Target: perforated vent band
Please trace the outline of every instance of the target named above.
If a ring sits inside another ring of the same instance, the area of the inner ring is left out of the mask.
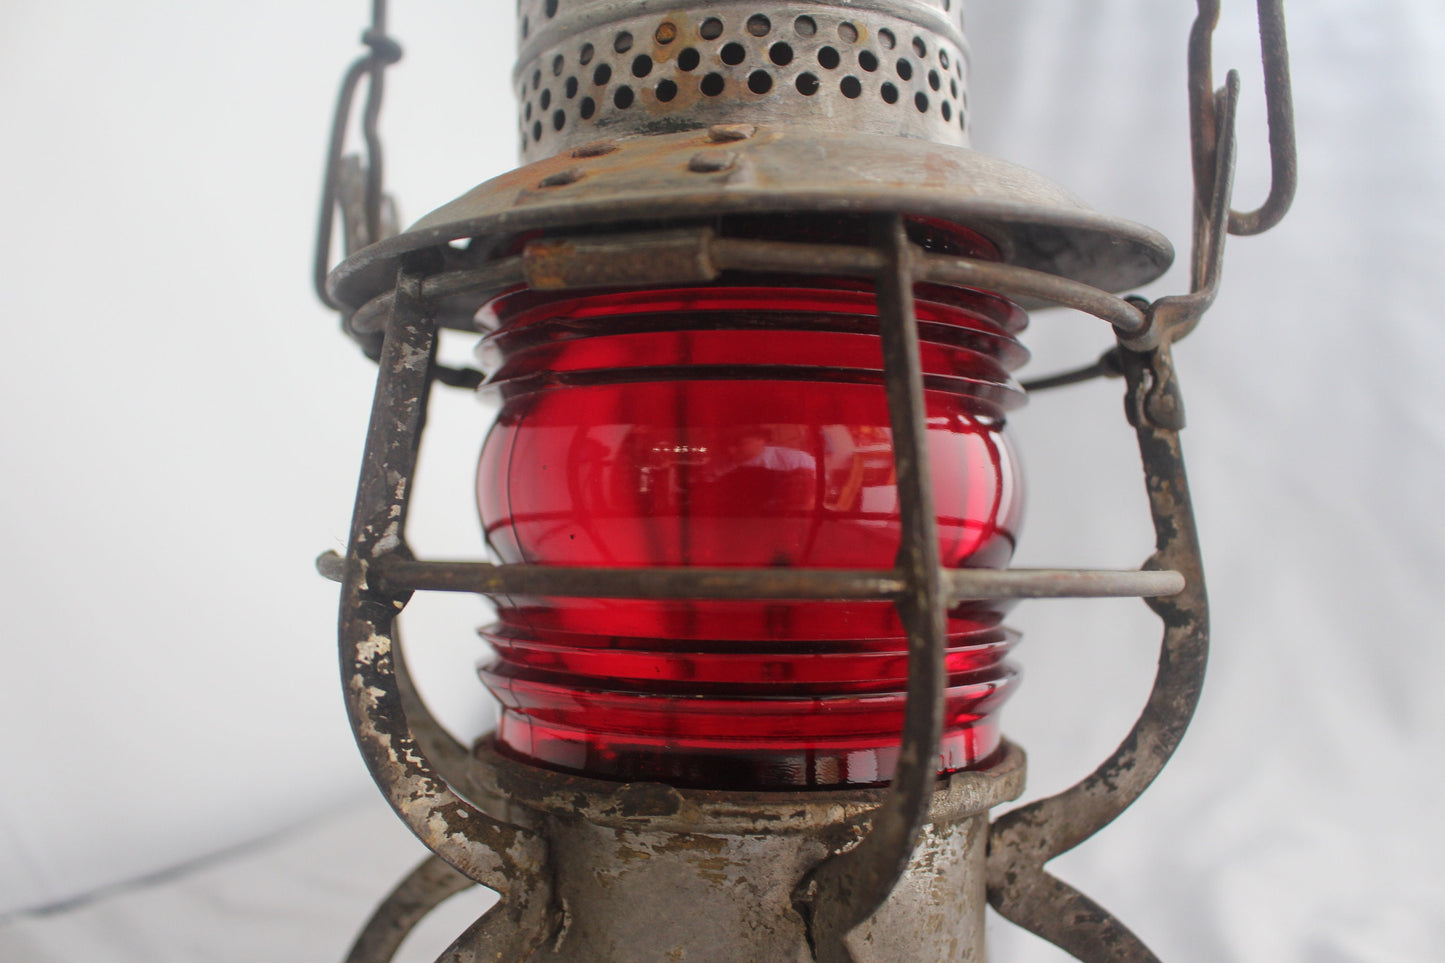
[[[896,0],[892,3],[823,4],[673,3],[660,11],[645,0],[524,0],[518,18],[522,57],[514,75],[519,101],[523,161],[534,161],[603,137],[672,132],[724,123],[785,123],[793,129],[820,129],[910,137],[962,147],[968,143],[967,50],[960,30],[957,0]]]

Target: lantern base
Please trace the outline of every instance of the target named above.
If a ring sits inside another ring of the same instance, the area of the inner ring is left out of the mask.
[[[794,890],[807,872],[830,854],[852,846],[867,832],[870,812],[881,804],[887,790],[792,792],[730,792],[682,790],[659,784],[605,782],[555,773],[500,757],[485,739],[476,749],[486,796],[504,800],[508,819],[533,825],[548,841],[561,929],[529,958],[536,963],[644,963],[683,960],[812,962],[805,923],[793,903]],[[985,770],[960,772],[939,780],[925,828],[905,874],[883,907],[852,934],[849,941],[857,963],[982,960],[984,953],[985,864],[989,809],[1022,793],[1025,771],[1024,753],[1006,742],[998,763]]]

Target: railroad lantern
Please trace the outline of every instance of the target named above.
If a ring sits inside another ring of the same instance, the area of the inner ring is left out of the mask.
[[[1213,91],[1208,47],[1218,5],[1201,0],[1190,56],[1196,180],[1193,293],[1152,302],[1118,297],[1166,270],[1173,250],[1155,231],[1097,213],[1037,174],[969,150],[968,47],[954,0],[655,4],[640,0],[522,0],[515,77],[523,167],[486,182],[399,234],[388,229],[376,129],[383,69],[400,55],[377,2],[366,55],[350,70],[332,139],[317,260],[318,288],[380,370],[348,554],[320,560],[342,586],[341,663],[353,729],[380,788],[433,855],[383,904],[352,950],[353,962],[388,960],[411,925],[448,894],[478,882],[503,899],[456,941],[447,960],[957,960],[982,958],[985,903],[1085,960],[1153,958],[1119,922],[1041,868],[1111,820],[1151,782],[1184,732],[1201,684],[1208,633],[1203,580],[1179,442],[1183,407],[1169,352],[1212,302],[1225,234],[1262,231],[1284,214],[1294,185],[1280,4],[1260,0],[1277,183],[1262,211],[1230,212],[1236,79]],[[1117,753],[1077,787],[989,822],[989,809],[1021,793],[1024,755],[1000,735],[999,712],[1015,681],[1006,611],[1021,598],[1122,595],[1146,597],[1166,626],[1160,670],[1147,710]],[[1034,391],[1105,373],[1124,376],[1127,414],[1138,435],[1159,544],[1139,572],[1010,569],[1025,487],[1006,432],[1007,415]],[[428,395],[434,382],[492,393],[501,407],[479,455],[477,509],[494,562],[415,560],[404,527]],[[503,706],[497,731],[466,748],[444,734],[410,685],[392,624],[412,592],[478,592],[497,604],[482,681]],[[1119,346],[1088,368],[1020,385],[1026,308],[1068,305],[1112,323]],[[481,367],[457,371],[435,361],[439,328],[476,333]],[[367,161],[341,156],[352,93],[369,77]],[[333,211],[345,214],[349,257],[329,271]]]

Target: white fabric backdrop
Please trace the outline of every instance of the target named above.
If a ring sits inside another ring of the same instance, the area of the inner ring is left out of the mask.
[[[311,574],[311,558],[343,541],[373,375],[307,290],[311,224],[330,99],[367,11],[361,0],[285,4],[11,2],[0,37],[0,175],[9,189],[0,308],[6,349],[0,387],[1,595],[8,611],[0,773],[0,958],[10,960],[310,959],[336,953],[407,861],[405,833],[380,811],[346,731],[334,667],[334,589]],[[1210,574],[1216,642],[1203,705],[1179,756],[1137,807],[1053,869],[1122,916],[1169,961],[1434,961],[1445,957],[1445,892],[1440,865],[1445,656],[1436,608],[1445,567],[1443,339],[1432,287],[1445,256],[1445,11],[1437,0],[1316,0],[1289,10],[1302,165],[1299,202],[1275,233],[1231,241],[1220,303],[1178,354],[1191,420],[1186,442]],[[977,146],[1053,176],[1107,212],[1143,221],[1186,243],[1189,194],[1183,51],[1193,7],[1187,0],[975,0],[970,9]],[[409,55],[390,77],[385,125],[391,186],[412,217],[513,165],[509,29],[485,28],[484,3],[398,2],[392,22]],[[1026,681],[1005,712],[1005,730],[1030,751],[1030,797],[1062,789],[1108,752],[1136,715],[1152,674],[1158,627],[1138,603],[1035,603],[1017,611]],[[1042,395],[1014,422],[1032,485],[1022,564],[1136,565],[1149,551],[1148,517],[1115,382]],[[437,403],[413,527],[417,549],[432,555],[476,555],[469,477],[487,415],[468,398]],[[492,712],[472,674],[482,610],[469,600],[424,598],[410,614],[419,681],[444,719],[464,738],[485,729]],[[1267,162],[1251,4],[1232,0],[1220,29],[1216,68],[1245,67],[1238,207],[1263,197]],[[1108,344],[1098,321],[1041,314],[1029,335],[1037,374],[1093,357]],[[1062,954],[999,923],[992,929],[996,960],[1056,962]],[[88,907],[36,917],[23,912],[99,894]],[[285,829],[292,835],[244,856],[223,852]],[[1178,268],[1147,294],[1182,290]],[[340,851],[348,832],[379,855]],[[170,870],[169,882],[105,890]],[[307,886],[306,865],[336,870]]]

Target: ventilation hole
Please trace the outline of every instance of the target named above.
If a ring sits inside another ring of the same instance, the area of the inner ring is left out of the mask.
[[[920,92],[915,95],[914,102],[917,109],[920,112],[926,113],[929,107],[929,99],[924,93]]]
[[[596,102],[590,97],[584,97],[579,106],[579,114],[582,119],[589,119],[595,114],[596,108]]]
[[[791,46],[786,43],[780,42],[772,45],[769,51],[769,56],[772,62],[777,65],[782,66],[789,64],[792,60],[794,55]]]
[[[552,125],[555,131],[560,131],[563,129],[565,122],[565,112],[559,109],[552,114]]]
[[[939,60],[942,67],[946,70],[950,67],[950,59],[948,53],[945,49],[940,48],[938,52]]]
[[[896,38],[894,34],[891,30],[884,28],[879,31],[877,36],[882,48],[890,50],[896,48]]]
[[[837,67],[841,60],[839,52],[834,48],[828,46],[824,46],[818,50],[817,58],[820,65],[827,69],[833,69]]]
[[[754,93],[759,95],[768,93],[772,89],[773,83],[772,77],[766,70],[755,70],[749,75],[747,83],[749,89]]]
[[[930,88],[937,92],[941,87],[941,80],[939,74],[934,70],[930,70],[927,77]]]
[[[958,120],[960,129],[966,130],[966,120],[964,111],[960,110],[958,114]]]
[[[958,86],[956,80],[950,79],[949,83],[950,93],[953,98],[957,99],[959,95]]]
[[[612,70],[609,64],[603,63],[596,68],[593,75],[593,83],[597,86],[604,86],[610,81],[612,74]]]
[[[568,77],[564,84],[565,96],[569,99],[574,99],[577,93],[579,86],[577,78],[575,77]]]
[[[579,63],[583,66],[589,65],[594,57],[595,49],[591,43],[584,44],[579,53]]]
[[[558,0],[546,0],[544,7],[545,13],[548,18],[552,18],[556,15],[558,8]]]
[[[952,118],[952,110],[951,106],[947,101],[943,101],[941,105],[941,112],[945,121],[950,121]]]
[[[843,78],[840,84],[840,89],[844,96],[850,99],[855,99],[860,96],[862,91],[861,83],[856,77],[848,76]]]
[[[555,56],[552,62],[552,74],[555,76],[560,76],[565,66],[565,58],[560,54]]]
[[[864,50],[859,53],[858,60],[860,67],[864,70],[870,72],[876,71],[879,65],[877,57],[870,51]]]
[[[551,105],[551,90],[544,90],[539,99],[539,105],[542,110],[548,109]]]
[[[927,47],[922,38],[915,36],[912,41],[912,46],[915,53],[918,57],[922,58],[927,56]]]
[[[811,73],[804,73],[799,75],[796,80],[795,85],[799,93],[805,96],[811,96],[817,92],[820,86],[819,79]]]
[[[700,83],[700,89],[702,93],[708,96],[716,96],[722,93],[724,89],[725,83],[723,76],[716,73],[710,73],[705,75]]]
[[[543,128],[540,120],[533,123],[532,132],[533,140],[540,140]]]
[[[739,43],[733,42],[727,44],[722,47],[719,55],[722,62],[728,65],[737,65],[742,63],[746,56],[746,52],[744,47]]]
[[[857,27],[853,24],[845,21],[839,24],[838,29],[838,34],[841,40],[846,43],[853,43],[857,41],[859,34]]]
[[[795,32],[801,37],[810,38],[816,34],[817,26],[813,18],[809,16],[799,16],[794,23]]]
[[[692,71],[700,64],[700,55],[696,49],[690,47],[681,50],[677,58],[677,68],[685,72]]]
[[[532,86],[534,90],[540,88],[541,73],[539,68],[532,73]]]
[[[756,37],[764,37],[771,31],[771,23],[768,17],[762,14],[755,14],[748,19],[746,23],[746,28],[748,33]]]
[[[532,104],[529,101],[525,106],[523,114],[524,118],[524,121],[530,121],[533,110]]]
[[[708,17],[701,25],[699,31],[701,37],[708,40],[715,39],[720,36],[723,31],[723,24],[721,20],[715,17]]]
[[[614,93],[613,98],[614,105],[619,109],[627,109],[633,104],[635,97],[633,90],[629,87],[624,85],[617,88]]]
[[[524,40],[529,36],[529,18],[523,17],[521,24],[521,35]]]
[[[664,80],[659,82],[656,88],[655,93],[657,100],[661,102],[669,102],[674,99],[678,91],[677,85],[672,80]]]
[[[677,35],[677,29],[676,25],[670,22],[663,22],[657,28],[654,35],[654,39],[658,44],[665,45],[669,44],[675,40]]]
[[[906,81],[911,80],[913,73],[911,62],[905,59],[901,59],[897,62],[896,69],[897,73],[900,78]]]
[[[951,11],[951,0],[943,0],[943,4],[945,12]]]
[[[883,100],[889,104],[896,104],[899,98],[899,93],[897,87],[890,82],[884,82],[880,88],[880,94]]]
[[[647,76],[651,73],[653,66],[653,59],[648,55],[642,54],[633,59],[631,68],[632,74],[638,78],[643,78]]]
[[[627,31],[621,31],[614,36],[613,48],[618,53],[626,53],[632,48],[634,40],[633,35]]]

